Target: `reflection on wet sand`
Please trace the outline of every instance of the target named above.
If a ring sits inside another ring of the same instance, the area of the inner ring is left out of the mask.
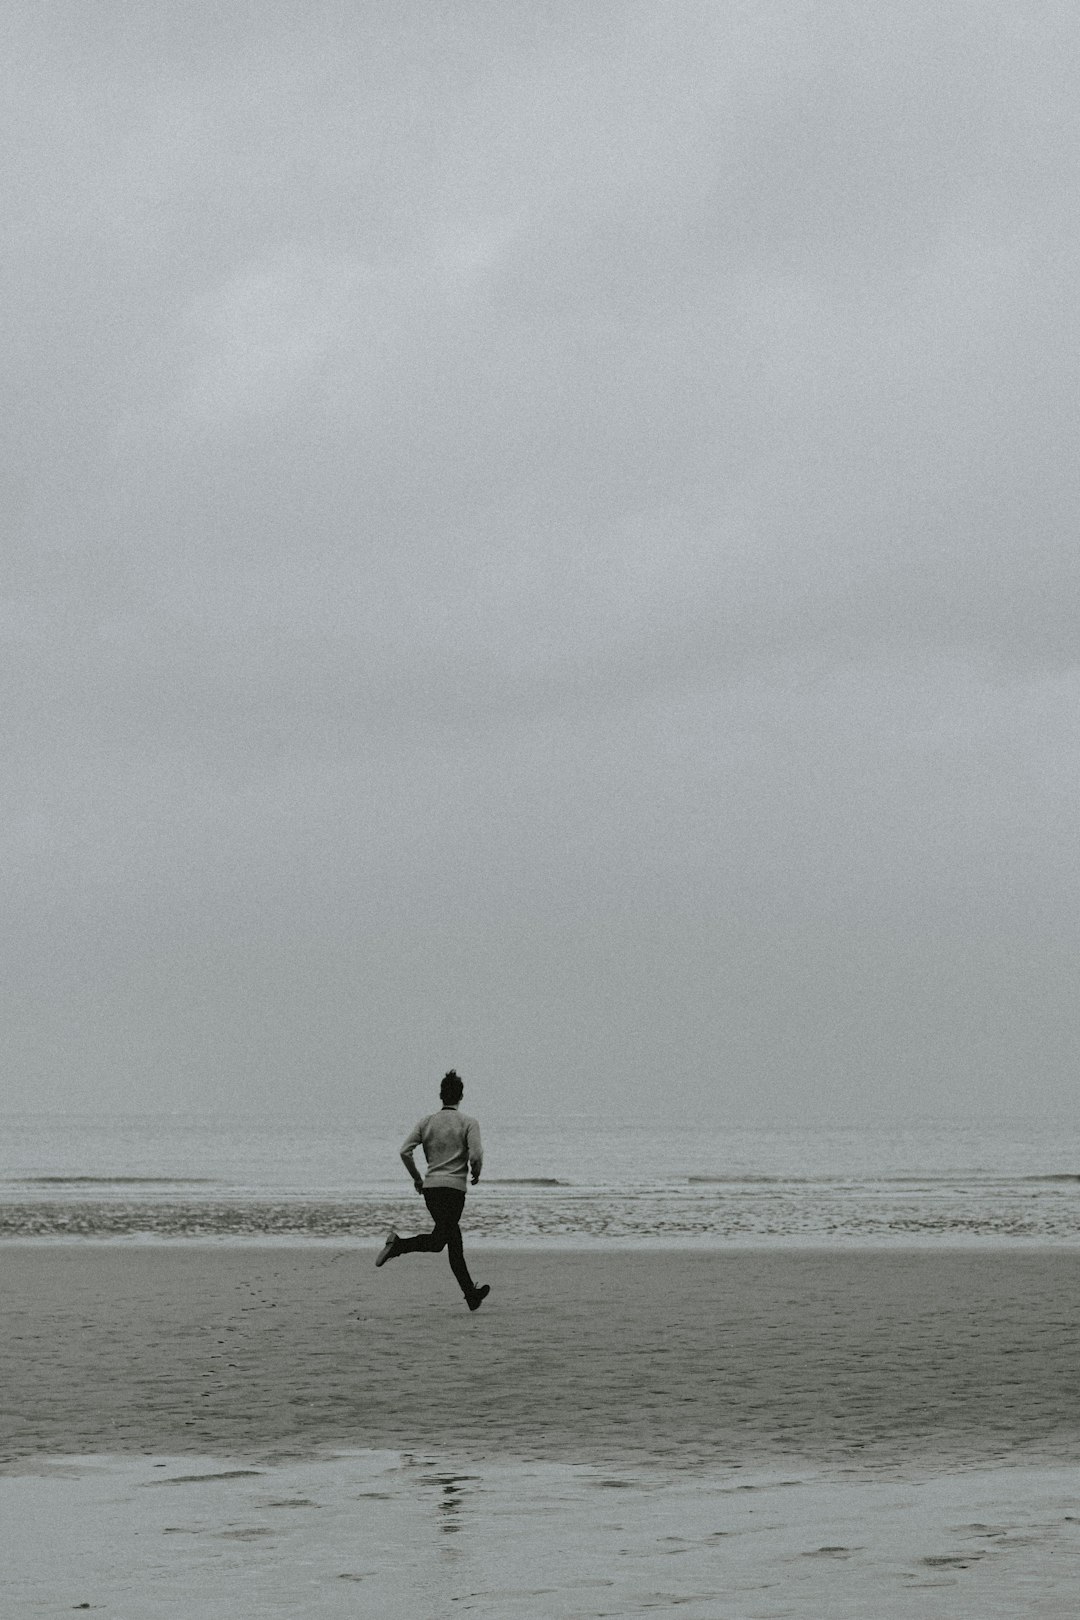
[[[463,1529],[462,1511],[467,1493],[461,1487],[478,1482],[478,1476],[471,1474],[438,1473],[421,1476],[419,1484],[437,1489],[440,1494],[436,1503],[437,1527],[442,1534],[456,1534]]]

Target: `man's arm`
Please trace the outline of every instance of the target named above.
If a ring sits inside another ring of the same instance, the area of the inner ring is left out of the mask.
[[[467,1133],[467,1142],[472,1185],[476,1185],[480,1178],[483,1162],[483,1151],[478,1123],[471,1120]]]
[[[423,1193],[423,1180],[415,1164],[412,1150],[408,1151],[402,1150],[400,1157],[413,1181],[417,1193]]]
[[[415,1148],[421,1144],[422,1121],[407,1138],[400,1151],[400,1157],[414,1183],[417,1193],[423,1193],[423,1180],[414,1162]]]

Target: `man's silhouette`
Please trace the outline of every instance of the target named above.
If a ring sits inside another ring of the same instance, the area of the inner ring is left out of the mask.
[[[380,1267],[391,1259],[410,1253],[434,1253],[446,1248],[450,1265],[471,1310],[476,1310],[490,1291],[489,1286],[475,1287],[465,1261],[459,1223],[466,1199],[467,1170],[475,1186],[482,1170],[483,1154],[478,1121],[460,1113],[458,1107],[465,1087],[454,1069],[444,1076],[440,1086],[441,1110],[422,1119],[402,1145],[401,1156],[418,1192],[422,1194],[435,1224],[431,1232],[403,1238],[391,1229],[375,1263]],[[427,1171],[422,1178],[416,1167],[413,1156],[418,1145],[423,1147]]]

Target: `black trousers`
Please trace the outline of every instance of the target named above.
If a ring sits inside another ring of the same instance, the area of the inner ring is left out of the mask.
[[[451,1269],[463,1292],[467,1297],[476,1291],[464,1258],[462,1237],[459,1223],[464,1207],[466,1195],[464,1191],[454,1188],[433,1188],[424,1190],[423,1197],[434,1222],[432,1232],[399,1239],[397,1253],[427,1252],[434,1253],[446,1248]]]

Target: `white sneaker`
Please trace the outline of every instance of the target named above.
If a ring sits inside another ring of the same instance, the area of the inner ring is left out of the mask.
[[[375,1263],[376,1267],[380,1267],[395,1255],[398,1241],[398,1236],[392,1228],[387,1235],[384,1245],[377,1257]]]

